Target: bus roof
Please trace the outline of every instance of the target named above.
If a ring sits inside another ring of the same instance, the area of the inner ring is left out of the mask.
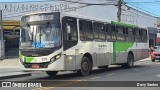
[[[84,19],[94,21],[104,22],[107,23],[111,23],[111,21],[98,18],[87,16],[75,14],[68,12],[39,12],[35,13],[32,13],[24,15],[24,17],[27,16],[39,14],[43,14],[52,13],[59,13],[64,16],[75,17],[73,18]]]
[[[75,17],[75,18],[88,20],[95,21],[97,21],[107,23],[111,23],[111,21],[106,19],[106,20],[98,18],[87,16],[81,15],[70,13],[63,12],[62,14],[65,16]]]

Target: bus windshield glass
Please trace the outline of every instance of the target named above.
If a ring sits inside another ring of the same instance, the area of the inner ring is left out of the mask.
[[[52,48],[57,47],[61,45],[61,34],[60,25],[59,23],[43,22],[45,23],[35,24],[27,24],[21,27],[21,35],[20,44],[20,48],[25,49],[43,48]]]

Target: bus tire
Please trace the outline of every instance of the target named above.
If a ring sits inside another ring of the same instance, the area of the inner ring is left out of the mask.
[[[46,74],[52,77],[56,76],[58,72],[59,71],[46,71]]]
[[[81,64],[81,69],[76,72],[81,76],[84,76],[89,75],[92,69],[91,70],[92,66],[91,63],[89,59],[89,58],[84,56],[82,59]]]
[[[133,67],[134,63],[134,58],[133,54],[129,53],[127,59],[127,63],[122,64],[121,67],[124,68],[129,68]]]

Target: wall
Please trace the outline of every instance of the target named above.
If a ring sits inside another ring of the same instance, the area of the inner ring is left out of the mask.
[[[129,7],[123,6],[122,15],[122,22],[124,22],[137,25],[141,27],[152,27],[156,28],[157,26],[157,18],[153,16],[149,15],[139,11],[132,8],[129,8],[129,11],[128,8]]]
[[[4,59],[5,54],[4,53],[4,45],[3,34],[2,21],[2,10],[0,10],[0,59]]]

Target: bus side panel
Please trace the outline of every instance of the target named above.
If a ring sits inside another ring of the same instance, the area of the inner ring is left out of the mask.
[[[75,52],[78,48],[77,45],[73,47],[72,47],[69,49],[63,52],[64,56],[64,70],[75,70],[76,66],[77,66],[76,64],[78,57],[79,59],[79,54],[77,53],[76,55]]]
[[[81,68],[81,63],[83,56],[87,53],[88,53],[92,56],[93,62],[93,66],[96,66],[97,62],[96,64],[96,54],[93,54],[94,49],[92,48],[94,48],[93,43],[94,42],[85,42],[79,41],[77,45],[73,47],[72,47],[69,49],[65,51],[64,50],[64,54],[67,56],[63,59],[65,60],[64,63],[65,61],[64,65],[66,70],[77,70]]]
[[[137,43],[137,54],[138,60],[139,60],[149,57],[149,51],[147,43]]]
[[[124,42],[116,41],[118,42],[113,42],[113,64],[119,63],[117,64],[122,63],[126,63],[127,62],[127,58],[129,51],[133,48],[134,44],[133,42]]]
[[[97,66],[99,66],[110,65],[111,63],[112,58],[111,49],[111,45],[110,44],[112,43],[108,42],[95,42],[94,46],[95,44],[95,46],[97,57]]]

